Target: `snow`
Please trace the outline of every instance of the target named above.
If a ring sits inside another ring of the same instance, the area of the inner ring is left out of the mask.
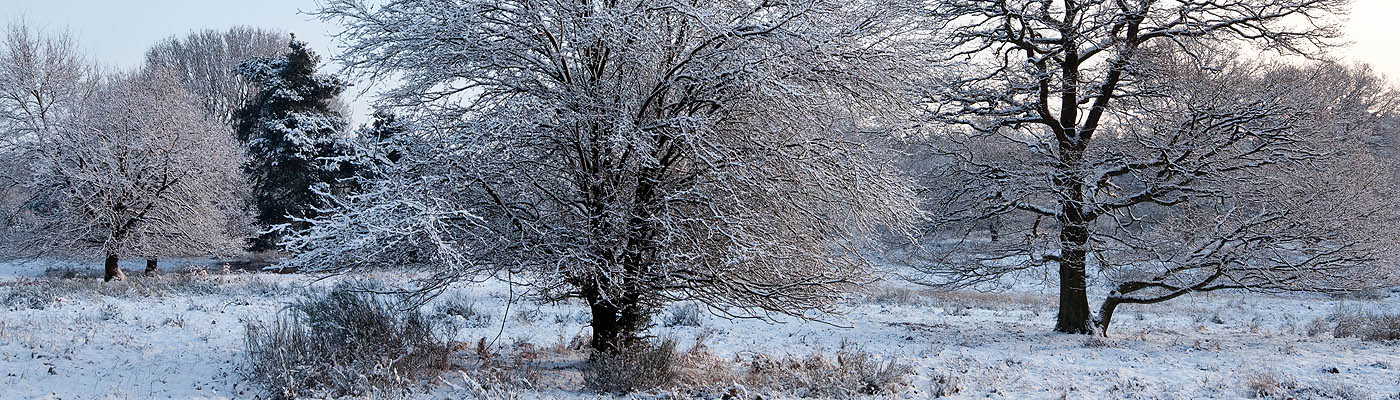
[[[1396,294],[1373,300],[1234,293],[1192,296],[1159,305],[1120,308],[1107,340],[1052,333],[1055,294],[1026,290],[1005,293],[923,292],[887,282],[841,307],[844,315],[823,322],[797,321],[728,320],[705,314],[700,327],[656,327],[654,335],[675,337],[684,349],[703,335],[705,345],[723,359],[752,357],[756,354],[804,356],[816,352],[832,353],[844,343],[914,367],[915,375],[901,398],[925,398],[938,377],[950,377],[960,390],[952,398],[1247,398],[1249,376],[1264,374],[1297,381],[1297,387],[1318,388],[1314,393],[1354,393],[1365,399],[1400,393],[1400,354],[1392,344],[1305,334],[1305,324],[1344,308],[1395,310],[1400,300]],[[270,320],[306,286],[331,284],[308,274],[217,273],[199,278],[217,285],[209,291],[176,291],[144,295],[128,290],[107,290],[94,277],[57,280],[77,288],[42,310],[11,306],[0,318],[0,398],[186,398],[209,399],[250,398],[264,394],[242,377],[244,320]],[[459,298],[492,315],[490,326],[461,329],[456,339],[468,343],[495,338],[502,320],[507,323],[497,344],[529,342],[542,347],[565,343],[586,330],[586,309],[579,303],[538,304],[516,301],[509,316],[500,316],[508,300],[505,284],[490,282],[455,286],[445,296]],[[44,275],[43,269],[84,265],[54,261],[0,265],[0,299]],[[540,398],[594,398],[575,386],[530,393]],[[421,398],[462,397],[462,392],[447,385],[433,384]],[[95,274],[100,265],[87,265]]]

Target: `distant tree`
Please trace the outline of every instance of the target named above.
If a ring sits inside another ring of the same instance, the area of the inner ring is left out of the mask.
[[[758,317],[780,314],[806,317],[828,310],[851,289],[875,275],[863,252],[869,234],[886,226],[899,230],[916,214],[911,189],[870,134],[887,131],[908,112],[903,83],[925,66],[913,40],[921,27],[902,3],[889,1],[675,2],[402,1],[381,7],[345,0],[328,2],[319,15],[346,22],[347,64],[369,79],[398,75],[405,84],[387,92],[384,102],[413,110],[416,127],[401,140],[402,158],[375,172],[364,193],[329,197],[335,212],[316,217],[311,228],[286,242],[299,255],[288,263],[318,270],[349,270],[396,264],[429,272],[418,293],[429,295],[451,283],[512,272],[542,298],[582,298],[591,309],[594,349],[606,352],[639,340],[659,306],[680,299],[699,300],[718,312]]]
[[[238,67],[238,73],[259,88],[258,96],[241,111],[239,117],[238,138],[246,143],[249,162],[247,171],[252,180],[258,222],[265,227],[292,224],[301,219],[315,217],[318,198],[315,193],[317,186],[330,186],[348,175],[337,160],[339,156],[337,134],[343,131],[347,124],[343,115],[337,111],[337,98],[347,86],[340,78],[316,73],[320,58],[305,43],[294,38],[289,43],[290,51],[282,57],[258,57],[246,61]],[[253,240],[254,250],[274,249],[279,237],[277,230],[270,230]]]
[[[192,32],[182,38],[172,36],[157,43],[146,52],[145,69],[174,71],[186,88],[202,101],[203,108],[211,118],[234,129],[239,125],[235,119],[241,109],[259,93],[258,86],[236,73],[238,66],[246,60],[259,57],[271,58],[280,56],[287,51],[286,40],[287,34],[276,31],[243,26],[238,26],[223,31],[208,29]]]
[[[206,117],[198,99],[188,92],[173,73],[149,73],[112,77],[77,109],[72,119],[26,143],[27,151],[35,155],[21,183],[28,193],[19,227],[24,234],[16,246],[46,253],[80,256],[93,251],[105,257],[105,281],[125,278],[117,263],[120,254],[137,254],[153,262],[157,257],[217,254],[235,251],[244,231],[242,188],[247,187],[239,170],[241,152],[228,128]]]

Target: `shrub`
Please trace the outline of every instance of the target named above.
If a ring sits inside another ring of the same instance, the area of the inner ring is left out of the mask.
[[[1309,337],[1315,337],[1332,329],[1326,318],[1319,317],[1314,319],[1307,325],[1305,334]]]
[[[955,395],[963,390],[961,381],[957,376],[941,373],[935,373],[930,380],[930,385],[929,398],[940,398]]]
[[[537,307],[535,308],[523,308],[523,307],[513,312],[512,319],[517,322],[524,324],[532,324],[538,322],[543,318],[543,311]]]
[[[666,327],[675,327],[679,326],[690,327],[699,327],[702,323],[704,311],[699,304],[692,303],[688,303],[674,308],[666,314],[662,321],[662,325]]]
[[[460,296],[446,298],[436,305],[436,313],[440,318],[461,318],[455,322],[467,328],[484,328],[491,325],[492,316],[477,309],[475,304],[466,300]]]
[[[872,290],[867,297],[867,301],[875,304],[894,305],[923,305],[925,302],[922,294],[913,289],[897,287],[880,287]]]
[[[1290,376],[1268,373],[1252,373],[1245,377],[1248,397],[1263,399],[1333,399],[1344,400],[1361,399],[1366,397],[1353,387],[1337,382],[1324,382],[1316,386],[1305,385]]]
[[[1333,330],[1333,336],[1339,338],[1354,337],[1370,341],[1385,341],[1400,340],[1400,314],[1391,314],[1366,311],[1356,308],[1340,309],[1332,314],[1331,319],[1335,321],[1335,326]]]
[[[3,303],[5,307],[11,310],[20,310],[29,309],[42,310],[47,308],[55,302],[58,296],[51,287],[40,282],[30,281],[17,283],[9,288],[4,297],[0,299]]]
[[[907,376],[913,373],[912,367],[891,361],[881,362],[871,354],[844,343],[833,361],[819,353],[803,358],[774,359],[764,356],[755,357],[749,364],[749,379],[754,386],[794,394],[805,397],[834,398],[852,398],[863,395],[878,395],[898,393],[907,383]]]
[[[1285,376],[1281,377],[1275,374],[1267,373],[1251,373],[1245,378],[1249,397],[1268,399],[1283,396],[1290,392],[1298,386],[1297,382],[1291,378]]]
[[[248,378],[266,389],[275,398],[358,396],[385,390],[404,389],[419,379],[430,376],[448,366],[450,343],[438,335],[423,314],[415,310],[401,311],[392,303],[375,296],[352,290],[345,286],[337,286],[327,293],[316,294],[291,306],[288,313],[269,323],[247,322],[246,346],[249,365]]]
[[[594,392],[622,394],[659,388],[674,381],[677,375],[677,361],[676,343],[673,339],[667,338],[657,343],[641,343],[614,351],[605,353],[595,353],[583,373],[585,386]]]

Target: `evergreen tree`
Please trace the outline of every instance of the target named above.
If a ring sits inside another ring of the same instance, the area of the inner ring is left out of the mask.
[[[258,96],[239,113],[238,137],[246,144],[249,157],[247,172],[252,179],[258,222],[267,228],[290,223],[295,229],[297,219],[314,217],[317,187],[324,188],[350,173],[336,161],[340,152],[335,135],[346,127],[347,122],[335,106],[335,101],[347,85],[343,80],[331,75],[315,73],[321,58],[293,35],[289,52],[281,57],[256,57],[243,62],[237,69],[238,73],[260,88]],[[279,235],[274,231],[255,238],[252,244],[253,250],[265,250],[275,247]]]
[[[391,111],[381,109],[376,111],[373,116],[373,122],[368,125],[362,126],[359,138],[372,144],[380,151],[373,152],[378,155],[372,162],[379,163],[397,163],[402,156],[402,152],[398,150],[396,141],[402,140],[404,135],[413,129],[413,125],[407,119],[403,118]]]

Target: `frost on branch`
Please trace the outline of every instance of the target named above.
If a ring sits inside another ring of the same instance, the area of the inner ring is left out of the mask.
[[[362,194],[329,197],[331,209],[287,244],[300,255],[290,263],[308,268],[342,270],[387,265],[413,266],[433,274],[422,289],[428,293],[457,280],[490,278],[506,271],[544,298],[582,297],[591,306],[596,349],[609,349],[640,334],[658,306],[677,299],[697,299],[722,312],[748,316],[826,312],[853,284],[872,279],[872,269],[861,253],[873,231],[900,228],[915,215],[912,191],[870,135],[890,131],[889,121],[907,112],[900,81],[917,75],[923,54],[912,47],[919,28],[894,1],[704,2],[643,1],[637,4],[516,1],[403,1],[381,8],[349,0],[330,2],[319,15],[346,23],[347,64],[369,81],[395,77],[405,85],[390,90],[381,102],[408,111],[418,128],[395,140],[401,160],[380,166]]]

